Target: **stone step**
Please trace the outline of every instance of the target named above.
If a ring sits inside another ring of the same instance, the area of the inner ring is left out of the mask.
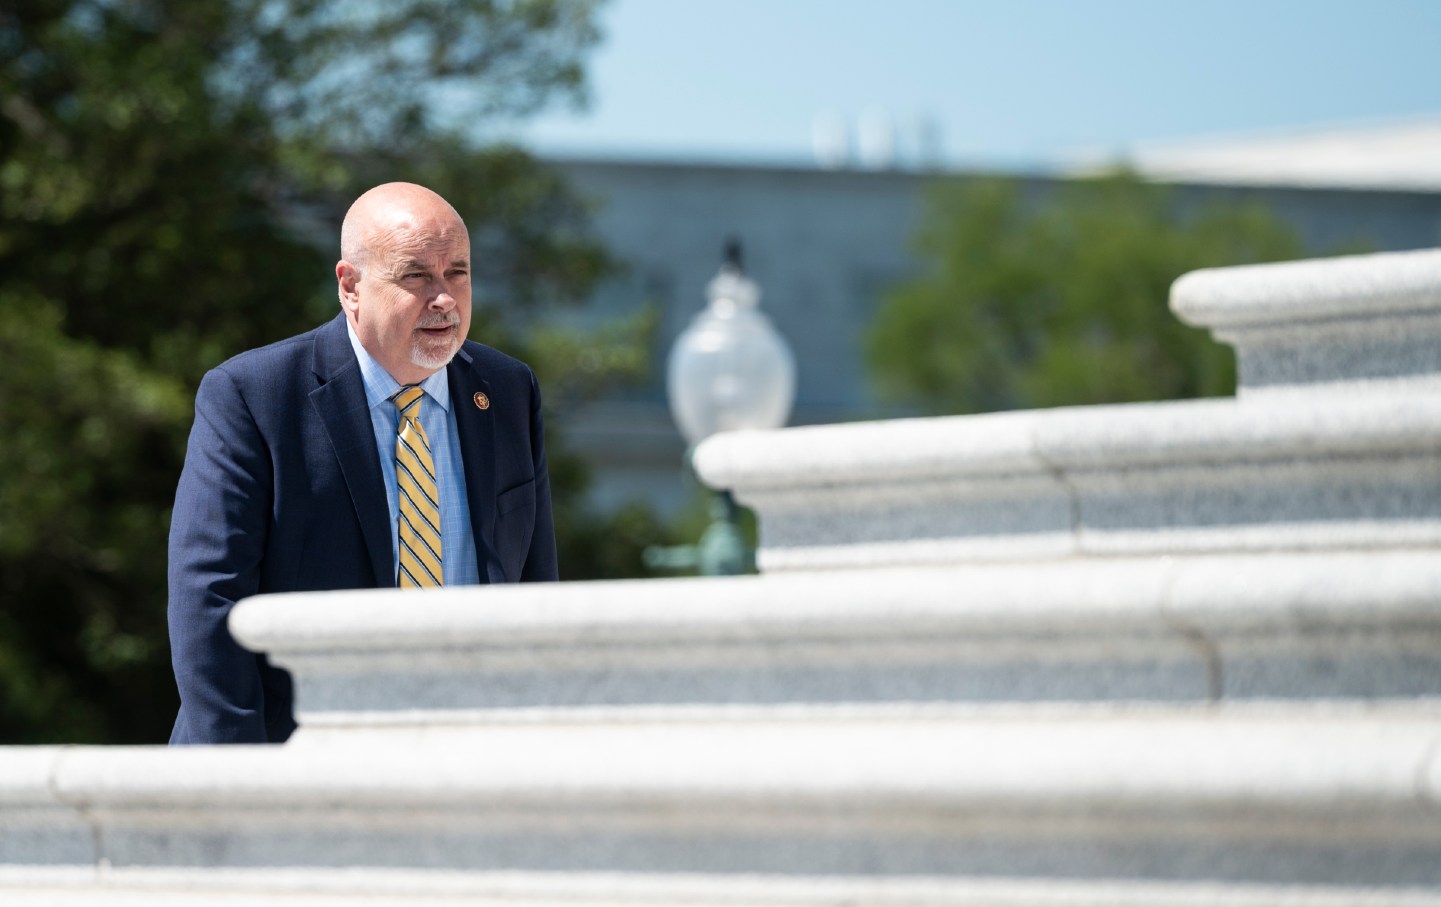
[[[1213,702],[1267,698],[1384,698],[1441,695],[1441,556],[1424,550],[1408,552],[1095,559],[747,577],[507,586],[405,592],[369,591],[255,597],[238,605],[230,623],[235,637],[293,672],[300,738],[358,727],[464,724],[489,710],[514,708],[918,701],[1147,700]]]
[[[1441,545],[1441,393],[1374,393],[1353,391],[1034,411],[728,433],[703,441],[693,459],[707,485],[728,490],[757,513],[761,534],[758,562],[764,572],[1071,557],[1302,550],[1354,550]]]
[[[1423,250],[1197,270],[1182,276],[1171,287],[1171,308],[1185,322],[1210,328],[1217,339],[1237,349],[1240,396],[1300,389],[1334,391],[1351,384],[1385,387],[1394,392],[1441,392],[1441,250]]]
[[[516,720],[471,729],[464,738],[428,732],[291,747],[45,749],[30,751],[26,770],[0,757],[0,849],[9,864],[42,864],[61,871],[409,869],[472,873],[611,873],[626,877],[698,873],[746,882],[759,877],[858,877],[899,881],[1024,879],[1054,885],[1117,879],[1167,885],[1374,887],[1394,893],[1441,884],[1441,701],[1382,704],[1329,703],[1207,707],[881,707],[791,712],[715,710],[691,722]]]

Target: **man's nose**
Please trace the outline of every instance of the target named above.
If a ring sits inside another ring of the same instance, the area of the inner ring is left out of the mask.
[[[457,304],[449,286],[442,280],[437,282],[432,296],[428,303],[429,307],[439,310],[449,310]]]

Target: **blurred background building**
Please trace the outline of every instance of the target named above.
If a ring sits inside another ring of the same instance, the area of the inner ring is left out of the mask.
[[[573,412],[568,427],[577,449],[593,467],[592,500],[604,511],[638,500],[672,516],[691,499],[679,468],[684,446],[667,410],[662,363],[672,341],[703,305],[705,283],[714,275],[724,243],[734,236],[745,244],[747,270],[763,289],[762,307],[793,346],[799,368],[793,425],[906,416],[906,406],[879,397],[864,367],[863,337],[887,294],[923,266],[913,249],[929,188],[938,181],[981,178],[984,172],[946,171],[890,156],[883,165],[821,135],[812,166],[556,157],[548,160],[594,207],[596,232],[622,265],[622,274],[604,282],[579,310],[559,309],[546,316],[596,325],[652,305],[659,313],[649,380]],[[1413,120],[1399,123],[1270,134],[1248,139],[1142,146],[1126,161],[1080,158],[1053,174],[1021,177],[1026,195],[1042,200],[1067,181],[1128,165],[1144,178],[1171,185],[1179,209],[1199,209],[1214,203],[1259,204],[1297,232],[1307,254],[1320,255],[1339,249],[1403,250],[1441,244],[1441,120]],[[845,136],[843,122],[826,124]]]

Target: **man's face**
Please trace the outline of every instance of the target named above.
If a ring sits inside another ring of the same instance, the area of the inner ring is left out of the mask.
[[[419,217],[406,213],[375,234],[357,280],[352,266],[349,281],[341,274],[342,299],[357,336],[366,350],[401,384],[415,384],[447,365],[468,334],[471,320],[469,241],[463,224],[449,216]]]

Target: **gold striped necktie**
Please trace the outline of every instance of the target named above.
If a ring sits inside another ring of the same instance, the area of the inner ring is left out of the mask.
[[[405,386],[392,398],[400,413],[396,447],[396,474],[398,497],[398,549],[399,561],[397,583],[401,588],[443,586],[442,551],[437,486],[429,444],[420,423],[420,409],[424,391],[420,386]]]

